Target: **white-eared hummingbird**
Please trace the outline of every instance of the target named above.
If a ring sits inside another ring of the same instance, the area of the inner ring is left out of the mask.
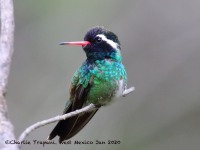
[[[63,114],[71,112],[81,108],[91,103],[97,106],[95,110],[82,113],[68,119],[59,121],[58,123],[50,134],[48,138],[50,140],[56,136],[60,136],[59,140],[60,144],[63,140],[67,140],[75,135],[88,123],[98,110],[102,106],[109,104],[116,97],[120,97],[126,89],[127,83],[127,76],[126,71],[122,63],[122,59],[121,52],[120,43],[117,36],[112,32],[107,30],[102,27],[94,27],[87,32],[84,38],[84,41],[70,42],[63,42],[59,45],[73,45],[82,46],[82,47],[86,54],[87,59],[83,63],[76,71],[71,81],[70,92],[70,97],[66,104]]]

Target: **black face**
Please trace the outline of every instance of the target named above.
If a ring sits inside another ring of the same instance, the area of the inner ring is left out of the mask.
[[[118,49],[120,49],[120,43],[117,36],[112,32],[105,29],[101,27],[95,27],[91,29],[85,34],[84,41],[88,41],[91,43],[83,47],[83,48],[86,53],[87,57],[93,59],[100,59],[109,58],[111,54],[115,53],[116,49],[117,48],[115,48],[102,39],[103,38],[96,35],[103,35],[108,39],[118,44]]]

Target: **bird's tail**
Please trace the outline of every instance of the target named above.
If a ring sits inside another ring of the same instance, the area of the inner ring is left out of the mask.
[[[92,110],[87,112],[82,113],[72,117],[65,120],[63,120],[59,121],[57,125],[55,127],[50,134],[48,138],[48,140],[52,140],[54,137],[58,135],[60,137],[59,139],[59,143],[60,143],[64,140],[66,140],[72,137],[78,133],[90,120],[95,114],[98,110],[98,108],[96,108]],[[71,112],[72,107],[71,104],[69,108],[68,106],[68,110],[65,113]]]

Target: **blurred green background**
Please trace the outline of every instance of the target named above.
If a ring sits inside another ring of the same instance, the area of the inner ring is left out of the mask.
[[[14,1],[16,26],[15,35],[15,48],[9,81],[7,99],[10,118],[15,127],[15,133],[17,138],[23,130],[30,125],[38,121],[55,116],[61,113],[69,96],[68,89],[71,78],[74,72],[81,64],[85,60],[85,55],[83,51],[80,47],[69,47],[59,46],[58,43],[62,41],[82,40],[88,29],[96,25],[100,25],[113,31],[118,35],[122,45],[123,62],[127,70],[129,79],[129,86],[135,85],[136,89],[133,94],[121,99],[109,106],[102,108],[85,128],[71,140],[79,140],[120,140],[122,144],[114,145],[57,145],[47,145],[43,148],[42,145],[24,145],[22,149],[28,149],[33,150],[37,149],[48,150],[58,149],[83,150],[114,150],[118,149],[133,150],[199,150],[200,146],[200,44],[200,1],[196,0],[170,0],[166,1],[154,0],[112,0],[108,1],[104,0],[78,0],[43,0],[39,1],[29,0],[18,0]],[[51,124],[35,131],[29,135],[28,140],[45,140],[55,124]]]

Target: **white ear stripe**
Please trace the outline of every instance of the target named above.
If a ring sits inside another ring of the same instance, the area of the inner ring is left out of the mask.
[[[108,40],[106,36],[102,34],[98,34],[97,36],[102,38],[102,40],[106,42],[115,49],[118,49],[119,45],[115,42],[109,39]]]

